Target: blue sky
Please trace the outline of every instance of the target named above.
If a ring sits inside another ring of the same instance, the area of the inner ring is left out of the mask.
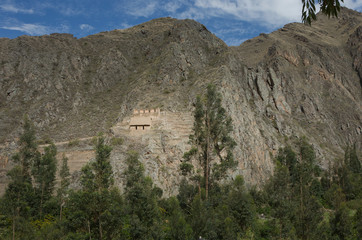
[[[230,45],[238,45],[242,42],[263,33],[268,33],[277,29],[290,22],[300,22],[301,10],[301,0],[126,0],[46,0],[0,0],[0,37],[14,38],[23,34],[37,36],[57,32],[70,33],[79,38],[92,34],[105,31],[128,28],[155,18],[164,17],[172,17],[180,19],[193,19],[205,25],[210,31]],[[346,0],[343,5],[361,12],[362,8],[362,0]]]

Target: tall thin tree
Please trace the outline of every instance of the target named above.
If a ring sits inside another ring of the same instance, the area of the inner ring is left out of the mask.
[[[70,173],[68,165],[68,159],[63,153],[62,161],[62,165],[59,173],[60,177],[60,186],[57,192],[58,197],[60,206],[60,210],[59,215],[61,221],[62,219],[62,214],[63,208],[66,203],[68,189],[70,184]]]
[[[7,174],[10,178],[10,182],[7,187],[4,197],[8,212],[11,216],[12,222],[12,238],[15,239],[19,218],[26,218],[29,214],[29,209],[31,206],[34,195],[30,170],[35,158],[39,157],[40,153],[38,153],[34,127],[29,118],[25,115],[24,120],[23,132],[20,137],[19,144],[20,147],[18,152],[13,156],[13,160],[17,165]]]
[[[222,106],[222,99],[220,94],[216,91],[216,87],[213,85],[208,85],[206,94],[202,99],[199,95],[196,100],[194,115],[194,122],[193,133],[190,137],[190,142],[192,145],[192,149],[184,154],[184,160],[181,165],[181,169],[184,174],[191,172],[194,167],[191,162],[193,158],[198,159],[203,173],[203,183],[205,187],[205,193],[207,199],[211,180],[217,181],[224,177],[227,170],[235,166],[237,164],[235,163],[232,151],[236,143],[231,136],[231,133],[233,129],[231,118],[227,115],[226,111]]]
[[[43,206],[45,202],[51,198],[54,189],[56,176],[56,162],[57,162],[56,158],[57,150],[55,144],[50,144],[49,146],[45,147],[43,156],[41,156],[38,154],[34,161],[32,168],[32,175],[34,179],[35,186],[34,188],[36,193],[38,197],[39,217],[42,218],[43,214]]]

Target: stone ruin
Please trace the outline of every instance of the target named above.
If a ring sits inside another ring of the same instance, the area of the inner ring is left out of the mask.
[[[129,127],[130,130],[135,131],[144,130],[148,130],[150,129],[152,124],[152,120],[159,117],[160,113],[160,109],[158,108],[156,109],[136,110],[133,111],[133,115],[130,120]]]

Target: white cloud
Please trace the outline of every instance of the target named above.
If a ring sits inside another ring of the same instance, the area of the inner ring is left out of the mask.
[[[57,27],[53,27],[40,24],[24,23],[19,22],[15,19],[8,19],[6,22],[1,24],[0,28],[10,30],[20,31],[29,35],[43,35],[58,32],[65,32],[69,31],[69,27],[68,26],[63,24]]]
[[[225,42],[228,46],[238,46],[245,41],[249,39],[247,38],[240,38],[242,39],[236,38],[228,38],[230,39],[226,39]]]
[[[123,23],[120,25],[120,29],[126,29],[131,27],[133,26],[127,23]]]
[[[34,12],[34,10],[32,9],[26,9],[14,6],[15,5],[7,4],[2,4],[4,5],[0,5],[1,10],[5,11],[6,12],[18,13],[33,14]]]
[[[185,11],[181,12],[176,15],[177,18],[185,19],[188,18],[188,19],[201,20],[207,17],[208,13],[203,11],[200,11],[198,8],[192,7],[190,8],[189,8]]]
[[[219,35],[232,34],[236,34],[240,35],[247,34],[253,32],[253,29],[251,29],[247,27],[242,27],[241,29],[240,25],[238,26],[231,26],[227,24],[226,24],[222,26],[218,26],[217,31],[215,33]],[[227,26],[227,28],[224,27]]]
[[[195,6],[208,13],[208,16],[217,17],[223,17],[227,16],[232,17],[238,20],[257,23],[272,28],[282,25],[289,22],[300,21],[301,12],[302,8],[302,4],[300,0],[257,0],[259,1],[251,0],[195,0]]]
[[[63,15],[67,17],[71,16],[84,15],[85,13],[85,9],[86,7],[88,12],[92,10],[92,8],[87,8],[87,4],[81,4],[81,0],[71,2],[67,1],[59,1],[51,0],[43,1],[45,0],[41,1],[35,1],[34,5],[37,10],[38,11],[44,14],[45,14],[50,10],[52,10],[58,12]]]
[[[30,35],[43,35],[49,33],[49,31],[48,27],[43,25],[37,24],[28,24],[24,23],[26,24],[22,24],[14,26],[2,26],[1,28],[9,30],[15,30],[20,31],[26,33]]]
[[[269,29],[274,29],[290,22],[301,22],[302,4],[302,0],[134,0],[126,3],[122,3],[121,8],[128,14],[137,17],[150,17],[156,13],[169,14],[173,17],[180,18],[189,18],[197,20],[206,20],[216,17],[228,19],[232,19],[239,21],[249,22],[263,26]],[[362,0],[346,0],[341,5],[357,10],[362,10]],[[319,5],[316,0],[316,6],[318,12]]]
[[[230,46],[237,46],[248,39],[249,39],[254,36],[257,36],[261,31],[265,31],[265,29],[259,27],[254,25],[255,24],[246,24],[239,21],[225,20],[220,20],[212,23],[211,31],[217,36],[225,41],[226,44]]]
[[[345,0],[344,3],[341,3],[342,6],[346,6],[348,8],[356,10],[362,10],[362,0]]]
[[[90,31],[94,29],[94,27],[88,24],[82,24],[79,26],[81,30],[89,32],[87,31]]]
[[[177,10],[181,7],[181,3],[178,1],[170,1],[166,3],[163,7],[163,9],[167,12],[172,13],[176,13]]]
[[[142,1],[133,1],[125,7],[127,14],[137,17],[148,17],[155,13],[157,5],[158,2],[154,1],[152,1],[148,3],[146,3]]]
[[[79,10],[69,7],[62,6],[60,9],[60,13],[66,16],[72,16],[79,15],[83,13],[81,10]]]

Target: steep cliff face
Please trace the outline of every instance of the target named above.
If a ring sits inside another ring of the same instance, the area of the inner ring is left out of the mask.
[[[27,113],[37,126],[40,139],[52,138],[56,141],[65,141],[76,138],[84,138],[85,142],[76,148],[60,147],[60,152],[64,152],[77,159],[77,152],[86,151],[87,155],[82,163],[89,161],[91,148],[87,139],[101,130],[110,136],[124,137],[126,143],[115,148],[112,157],[117,182],[121,187],[123,180],[124,159],[128,150],[135,149],[139,151],[148,173],[167,195],[177,193],[175,186],[181,178],[178,168],[183,152],[189,148],[187,135],[191,131],[193,103],[196,95],[202,93],[209,82],[216,84],[223,97],[223,103],[234,122],[234,135],[236,142],[235,155],[239,165],[230,175],[243,174],[248,184],[258,184],[266,180],[273,171],[273,156],[279,147],[283,146],[289,141],[306,135],[315,148],[322,166],[326,166],[331,159],[342,156],[344,147],[347,143],[356,142],[361,146],[362,122],[362,71],[362,14],[346,9],[342,9],[339,19],[328,19],[322,16],[311,27],[296,23],[289,24],[270,34],[263,34],[236,47],[228,47],[200,24],[192,20],[156,19],[129,29],[101,33],[78,40],[67,34],[53,34],[48,36],[34,37],[23,36],[16,39],[0,39],[0,140],[3,144],[0,148],[0,153],[4,158],[17,148],[14,140],[20,133],[22,116]],[[133,135],[128,128],[133,109],[147,109],[160,107],[164,118],[144,133]],[[75,172],[82,165],[75,163]],[[83,159],[80,153],[78,159]]]
[[[322,166],[327,167],[330,161],[340,157],[346,144],[357,142],[361,147],[362,97],[360,68],[361,70],[361,14],[344,8],[339,19],[329,19],[323,16],[319,16],[319,20],[310,27],[298,23],[289,24],[278,30],[268,35],[262,34],[258,37],[247,41],[238,47],[234,47],[225,71],[230,77],[224,78],[224,83],[227,87],[223,88],[226,103],[238,128],[244,130],[234,136],[240,141],[241,159],[246,159],[249,166],[244,174],[254,183],[260,181],[260,176],[267,176],[272,167],[268,153],[273,153],[289,139],[289,141],[305,135],[313,145]],[[250,136],[244,132],[251,132]],[[252,156],[245,156],[248,152]],[[258,170],[260,174],[254,175]]]

